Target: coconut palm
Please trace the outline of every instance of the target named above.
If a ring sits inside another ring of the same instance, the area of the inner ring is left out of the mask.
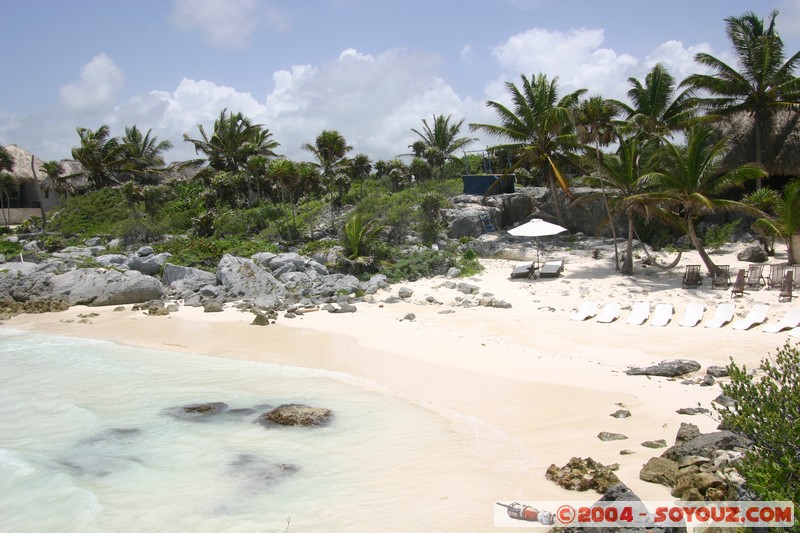
[[[97,130],[92,130],[82,127],[77,127],[77,132],[80,138],[80,146],[72,149],[72,157],[82,165],[83,171],[69,177],[85,176],[89,182],[91,187],[98,189],[120,183],[113,173],[119,169],[122,162],[121,154],[122,150],[119,139],[110,136],[110,127],[102,124]]]
[[[159,141],[157,137],[151,135],[153,130],[149,129],[145,135],[135,126],[125,127],[125,135],[120,139],[122,163],[124,170],[130,173],[134,181],[141,183],[150,183],[155,182],[154,175],[163,170],[164,162],[163,153],[173,147],[170,141]]]
[[[336,191],[335,180],[338,174],[340,174],[347,161],[346,156],[349,151],[352,150],[352,146],[348,145],[344,137],[338,131],[332,130],[324,130],[316,137],[314,145],[307,143],[303,144],[302,148],[312,154],[317,160],[315,164],[320,170],[325,183],[326,188],[331,196],[331,225],[333,225],[333,219],[334,195]]]
[[[631,87],[627,93],[632,106],[620,101],[614,101],[615,105],[619,106],[627,121],[631,131],[638,132],[658,141],[663,137],[669,137],[674,132],[683,129],[695,115],[696,104],[689,89],[676,94],[676,83],[674,78],[662,64],[656,64],[649,73],[645,76],[644,83],[632,76],[627,80]]]
[[[300,174],[298,167],[293,161],[283,158],[278,158],[269,162],[267,169],[267,175],[278,184],[283,196],[287,200],[290,205],[292,220],[292,229],[296,227],[296,217],[297,213],[296,198],[296,193],[299,184]]]
[[[614,101],[605,99],[599,95],[594,95],[582,101],[575,110],[575,119],[576,131],[578,138],[581,143],[593,145],[595,154],[595,163],[599,168],[601,160],[600,148],[610,145],[614,138],[613,120],[619,112],[619,107]],[[605,181],[600,179],[601,192],[604,205],[606,209],[614,243],[615,259],[615,269],[619,271],[619,254],[617,243],[616,229],[613,220],[605,189]]]
[[[341,238],[341,243],[343,247],[343,251],[339,257],[347,266],[352,273],[358,273],[361,268],[369,265],[374,261],[374,257],[370,254],[371,250],[378,233],[384,228],[374,220],[364,221],[361,213],[356,212],[350,218],[344,226]]]
[[[8,228],[10,221],[11,194],[15,194],[19,187],[19,185],[15,177],[8,172],[4,171],[0,171],[0,200],[5,200],[0,202],[0,210],[3,213],[4,223]]]
[[[56,193],[68,198],[70,193],[74,192],[74,187],[70,180],[72,180],[71,176],[64,174],[64,168],[60,161],[53,160],[42,162],[41,167],[47,178],[51,182]]]
[[[372,169],[372,164],[367,154],[359,153],[350,160],[349,166],[352,179],[358,182],[359,186],[359,195],[363,194],[363,181],[369,176]]]
[[[638,215],[647,220],[657,217],[663,218],[664,214],[658,207],[655,200],[651,197],[652,185],[642,178],[653,170],[655,145],[646,141],[642,136],[634,135],[623,136],[615,129],[614,134],[618,149],[614,154],[605,154],[596,162],[598,173],[586,179],[587,183],[604,187],[607,192],[608,205],[611,213],[605,223],[613,223],[614,217],[624,214],[627,221],[627,244],[620,272],[627,275],[633,275],[633,242],[635,235],[635,221]],[[580,202],[588,202],[596,199],[596,195],[588,195],[581,198]]]
[[[427,124],[426,119],[422,119],[423,126],[422,131],[411,128],[413,132],[418,135],[423,144],[421,156],[428,162],[434,174],[438,173],[439,180],[444,178],[444,165],[453,158],[453,153],[478,139],[469,137],[458,137],[464,119],[452,124],[450,122],[452,116],[434,115],[432,125]]]
[[[711,74],[693,74],[683,81],[682,86],[707,91],[710,96],[698,99],[698,103],[716,117],[722,117],[743,112],[754,118],[755,147],[754,162],[771,169],[770,138],[775,115],[779,110],[788,108],[796,110],[800,104],[800,79],[794,73],[800,59],[800,50],[786,60],[783,43],[775,27],[775,20],[779,11],[771,11],[766,24],[754,12],[748,12],[741,16],[725,18],[726,31],[737,57],[738,69],[707,53],[699,53],[694,57],[698,63],[711,70]],[[757,188],[762,185],[758,179]]]
[[[572,163],[572,157],[578,145],[571,116],[572,111],[586,90],[580,89],[559,98],[558,92],[557,77],[549,80],[544,73],[530,79],[521,75],[521,89],[511,82],[506,82],[506,88],[511,96],[511,108],[497,101],[488,101],[486,105],[494,110],[500,116],[500,125],[470,123],[470,131],[482,131],[496,138],[509,140],[507,144],[500,145],[494,148],[514,151],[520,157],[510,169],[509,173],[526,164],[546,172],[555,208],[555,213],[559,224],[565,225],[557,195],[556,180],[568,197],[572,197],[561,169]]]
[[[783,239],[787,245],[789,264],[794,263],[795,253],[792,241],[792,236],[800,233],[800,180],[795,179],[787,184],[784,188],[781,195],[775,201],[771,216],[763,217],[755,221],[753,226],[755,230],[762,234]]]
[[[727,138],[715,139],[711,129],[701,125],[696,125],[687,130],[686,146],[678,146],[668,141],[663,146],[658,164],[659,169],[642,178],[654,182],[660,192],[650,195],[678,209],[684,221],[688,238],[700,256],[710,275],[719,275],[719,270],[705,250],[696,232],[695,224],[702,215],[723,211],[731,211],[757,215],[762,214],[751,206],[739,201],[718,198],[720,194],[732,188],[741,186],[749,180],[765,176],[765,171],[754,165],[744,165],[723,174],[719,173],[720,161],[726,149]]]

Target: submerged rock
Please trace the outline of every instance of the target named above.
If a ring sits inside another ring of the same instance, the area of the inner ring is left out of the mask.
[[[203,403],[193,404],[169,408],[164,410],[162,414],[183,420],[196,421],[203,421],[220,414],[225,413],[228,409],[228,404],[221,402]]]
[[[281,463],[275,463],[251,454],[239,454],[228,465],[228,473],[243,480],[238,490],[246,492],[261,492],[283,479],[299,471],[299,467],[293,464]]]
[[[333,413],[330,409],[317,407],[312,407],[300,404],[285,404],[279,406],[264,414],[257,418],[257,422],[262,425],[267,426],[275,424],[287,426],[321,427],[329,425],[333,417]]]

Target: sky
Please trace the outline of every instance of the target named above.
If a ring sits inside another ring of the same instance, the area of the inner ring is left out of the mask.
[[[480,137],[466,149],[479,151],[497,141],[469,132],[468,123],[497,123],[497,116],[485,106],[488,100],[507,102],[506,83],[541,73],[557,78],[561,95],[585,87],[589,94],[625,100],[630,76],[642,80],[655,63],[662,62],[678,81],[701,69],[692,58],[703,51],[735,65],[723,19],[753,11],[765,19],[773,8],[781,11],[776,22],[788,56],[800,50],[800,0],[605,0],[403,0],[141,0],[124,2],[103,0],[0,0],[0,145],[16,144],[45,160],[69,158],[79,139],[75,128],[108,125],[113,136],[122,136],[126,126],[135,126],[175,145],[165,155],[167,162],[195,158],[193,146],[182,139],[185,133],[197,139],[199,123],[210,133],[222,108],[241,113],[269,130],[280,145],[275,152],[295,160],[313,159],[302,147],[324,130],[338,130],[353,148],[351,154],[364,153],[374,161],[408,153],[424,118],[431,124],[434,115],[451,116],[451,124],[464,119],[461,135]]]

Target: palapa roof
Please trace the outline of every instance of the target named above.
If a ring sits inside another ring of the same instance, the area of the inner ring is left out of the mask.
[[[773,130],[773,134],[766,144],[764,166],[768,173],[773,176],[800,176],[800,112],[782,109],[776,116]],[[714,123],[714,128],[729,139],[730,150],[723,160],[722,170],[727,171],[747,163],[754,163],[756,159],[754,124],[753,118],[748,113],[741,113],[736,115],[727,116]]]

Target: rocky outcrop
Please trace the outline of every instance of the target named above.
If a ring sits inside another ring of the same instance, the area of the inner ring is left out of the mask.
[[[581,491],[594,490],[600,493],[604,493],[612,486],[621,482],[613,471],[619,468],[617,464],[606,466],[590,458],[585,459],[573,457],[566,465],[560,468],[553,464],[546,470],[546,478],[569,490]]]
[[[267,426],[273,425],[315,427],[326,426],[330,424],[333,418],[333,413],[330,409],[317,407],[312,407],[300,404],[283,404],[260,416],[257,420],[258,423]]]
[[[666,360],[654,365],[647,367],[633,367],[624,372],[628,375],[644,375],[666,377],[675,377],[694,372],[700,369],[701,365],[697,361],[682,359],[675,359],[673,360]]]
[[[257,264],[252,260],[227,254],[222,257],[216,269],[216,278],[218,282],[229,295],[235,299],[248,298],[254,298],[260,295],[278,293],[281,289],[281,284],[273,275]]]
[[[764,249],[758,246],[750,246],[740,251],[737,255],[737,260],[742,261],[756,263],[764,263],[769,259]]]
[[[143,275],[135,271],[121,272],[102,269],[78,269],[54,276],[50,280],[53,295],[64,297],[70,305],[81,305],[98,306],[131,304],[162,298],[165,294],[165,289],[159,281],[152,277]]]

